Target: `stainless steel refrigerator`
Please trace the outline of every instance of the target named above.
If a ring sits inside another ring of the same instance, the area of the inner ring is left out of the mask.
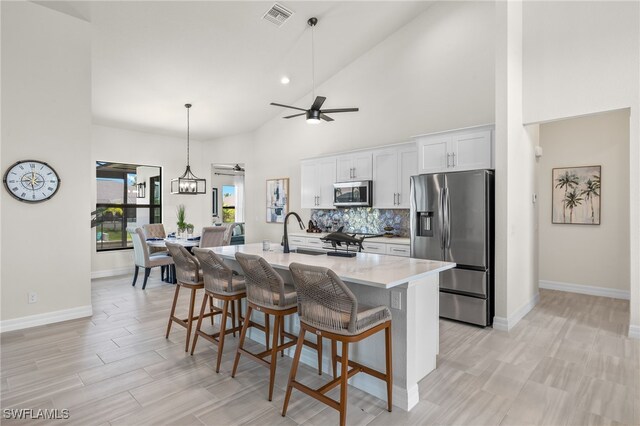
[[[411,257],[456,262],[457,268],[440,273],[440,316],[487,327],[492,324],[494,313],[494,172],[490,170],[474,170],[469,171],[419,175],[411,177],[411,220]]]

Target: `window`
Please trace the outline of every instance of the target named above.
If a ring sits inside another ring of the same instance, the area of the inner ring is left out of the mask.
[[[97,212],[95,234],[97,251],[102,251],[132,248],[132,241],[126,230],[128,226],[140,226],[150,223],[161,223],[162,219],[161,202],[161,171],[159,167],[107,162],[96,162],[97,201],[96,206]],[[138,198],[137,184],[144,184],[146,189],[144,198]]]
[[[235,222],[236,204],[236,186],[224,185],[222,187],[222,199],[223,221],[225,223],[231,223]]]

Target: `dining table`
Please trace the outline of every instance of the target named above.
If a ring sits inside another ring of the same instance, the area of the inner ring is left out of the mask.
[[[150,238],[145,241],[149,247],[166,248],[166,244],[167,242],[181,245],[191,252],[192,247],[199,247],[200,241],[200,237],[188,238],[176,238],[169,237],[165,238]],[[176,278],[175,265],[171,264],[169,268],[169,272],[167,275],[166,282],[174,284],[177,282]]]

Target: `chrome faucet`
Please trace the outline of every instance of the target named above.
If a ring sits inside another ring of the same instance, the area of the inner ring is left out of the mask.
[[[302,220],[298,214],[294,212],[290,212],[285,216],[284,221],[284,234],[283,236],[281,245],[284,247],[283,250],[284,253],[290,253],[288,238],[287,223],[290,215],[294,215],[297,219],[299,223],[300,227],[300,229],[304,230],[305,228],[304,224],[303,224]]]

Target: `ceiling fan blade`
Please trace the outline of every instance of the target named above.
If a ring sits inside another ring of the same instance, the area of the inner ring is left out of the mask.
[[[317,96],[310,109],[313,110],[319,110],[326,99],[326,97],[318,96]]]
[[[332,109],[322,110],[322,113],[332,113],[351,112],[355,112],[359,111],[359,108],[341,108],[339,109]]]
[[[282,117],[285,119],[287,119],[295,117],[301,116],[306,114],[306,111],[305,113],[301,113],[288,116]]]
[[[292,106],[290,106],[282,104],[274,103],[273,102],[269,104],[271,105],[278,106],[288,108],[304,111],[306,112],[307,110],[305,109]]]
[[[320,118],[326,121],[331,122],[329,121],[334,121],[334,119],[322,113],[320,114]]]

